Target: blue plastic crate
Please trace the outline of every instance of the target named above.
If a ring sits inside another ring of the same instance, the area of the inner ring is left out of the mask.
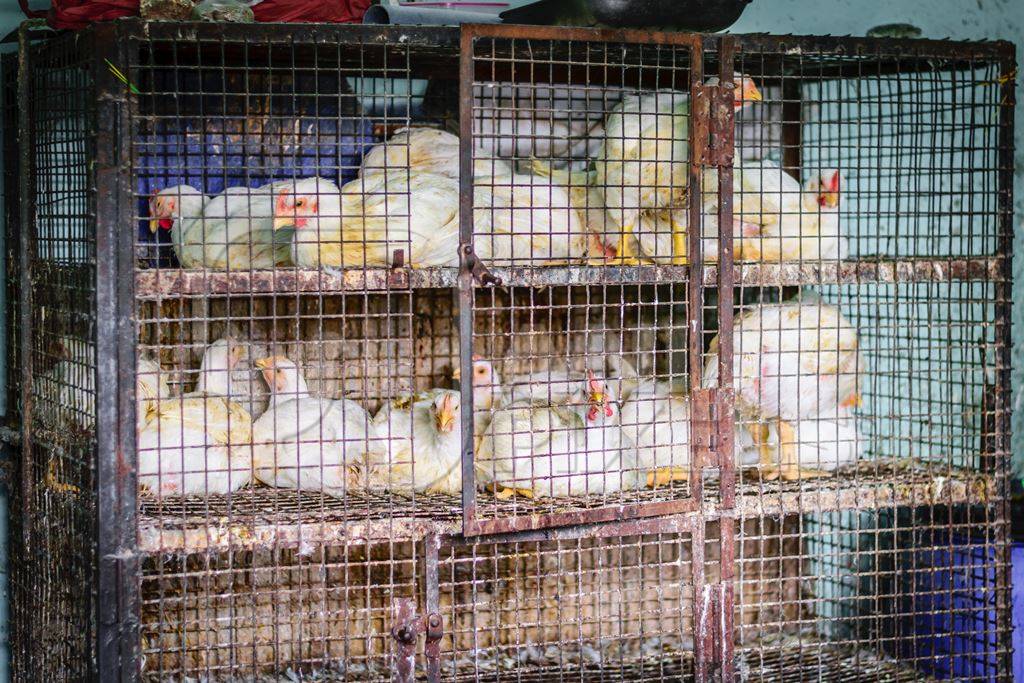
[[[995,608],[996,568],[993,548],[963,536],[935,534],[909,553],[912,559],[905,571],[903,606],[901,610],[907,616],[902,620],[897,640],[901,643],[900,654],[923,673],[941,680],[995,680],[997,669],[998,634]],[[1015,543],[1012,549],[1012,565],[1014,632],[1013,638],[1014,650],[1013,667],[1015,680],[1024,681],[1024,549],[1024,543]]]

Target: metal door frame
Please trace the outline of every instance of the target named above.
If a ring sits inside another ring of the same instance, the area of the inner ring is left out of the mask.
[[[732,135],[722,135],[732,127],[732,81],[731,46],[722,62],[723,81],[719,87],[704,87],[703,51],[706,46],[735,43],[733,37],[714,37],[685,33],[483,24],[463,24],[461,36],[460,69],[460,264],[458,287],[460,350],[460,370],[463,377],[472,377],[474,294],[477,287],[501,284],[485,274],[473,251],[473,159],[472,130],[475,39],[482,38],[649,44],[658,44],[689,48],[691,113],[688,191],[690,198],[691,225],[699,224],[702,170],[711,162],[731,162]],[[731,399],[727,392],[700,389],[703,282],[699,255],[700,235],[695,229],[689,232],[688,300],[689,360],[693,398],[691,421],[691,494],[674,500],[606,506],[590,509],[482,520],[478,516],[474,465],[473,411],[462,411],[462,475],[463,535],[473,537],[571,527],[587,527],[595,524],[700,512],[703,496],[700,473],[705,466],[725,463],[724,477],[731,477],[732,458],[715,458],[711,450],[719,446],[712,437],[718,420],[727,419],[731,425]],[[723,233],[722,240],[728,245],[729,259],[718,270],[719,284],[726,283],[731,299],[731,234]],[[720,211],[731,222],[731,173],[726,173],[725,193]],[[466,382],[461,388],[462,405],[472,405],[472,387]],[[727,94],[730,104],[726,108],[714,104]],[[713,117],[725,117],[712,123]]]

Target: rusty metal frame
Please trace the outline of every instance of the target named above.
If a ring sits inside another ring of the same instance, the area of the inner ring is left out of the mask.
[[[458,282],[460,353],[459,364],[463,378],[471,376],[472,368],[475,288],[501,284],[488,273],[482,270],[473,250],[473,186],[472,89],[474,78],[474,48],[476,38],[499,38],[535,40],[656,44],[687,48],[691,51],[690,78],[691,105],[689,191],[692,197],[699,197],[710,107],[707,103],[707,88],[702,87],[703,73],[702,51],[706,39],[703,35],[672,32],[483,24],[463,24],[461,30],[460,70],[460,268]],[[462,475],[463,535],[470,537],[533,531],[553,527],[569,527],[696,512],[700,505],[702,493],[700,472],[703,466],[697,444],[691,446],[691,494],[675,500],[632,504],[610,505],[583,510],[483,520],[478,517],[474,462],[473,411],[462,411]],[[699,278],[689,277],[688,316],[692,350],[694,343],[698,351],[696,358],[691,354],[691,369],[700,363],[700,335],[693,330],[701,325],[701,312],[698,303],[704,286]],[[463,382],[461,398],[463,405],[472,405],[472,386]],[[691,213],[699,212],[699,201],[691,201]],[[699,262],[683,272],[701,272]],[[694,414],[711,412],[694,408]]]

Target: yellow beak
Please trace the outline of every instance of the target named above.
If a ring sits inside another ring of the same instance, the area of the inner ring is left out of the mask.
[[[454,426],[455,418],[453,411],[442,406],[438,411],[436,415],[436,421],[438,430],[442,432],[450,432]]]
[[[257,368],[261,370],[274,367],[275,357],[267,357],[266,358],[262,358],[255,361],[254,364]]]
[[[763,100],[763,97],[759,89],[754,86],[750,86],[744,91],[743,96],[745,102],[758,102]]]
[[[159,219],[154,218],[149,221],[149,227],[151,234],[156,234],[159,229]]]
[[[273,225],[273,229],[276,230],[292,226],[294,225],[294,217],[284,216],[274,217]]]
[[[830,208],[834,208],[838,206],[839,202],[839,194],[835,192],[827,192],[822,194],[824,205]]]
[[[458,381],[461,379],[461,368],[456,366],[452,372],[451,376],[453,380]]]

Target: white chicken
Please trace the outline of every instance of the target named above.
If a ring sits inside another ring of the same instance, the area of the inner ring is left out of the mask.
[[[331,181],[321,178],[309,178],[293,182],[279,192],[275,206],[274,228],[295,227],[291,248],[294,262],[301,267],[336,269],[350,267],[392,267],[395,250],[403,249],[407,265],[415,268],[458,265],[459,235],[459,181],[446,176],[423,171],[400,171],[376,173],[353,180],[340,189]]]
[[[838,208],[841,182],[841,172],[832,169],[821,171],[803,187],[777,164],[769,160],[745,162],[734,170],[734,215],[738,226],[734,242],[734,258],[738,261],[755,261],[772,262],[845,258],[849,249],[840,231]],[[707,211],[717,211],[717,177],[712,171],[705,174],[705,205]]]
[[[646,475],[646,484],[650,487],[665,485],[675,481],[688,481],[690,473],[690,401],[688,397],[672,391],[667,383],[646,379],[640,381],[622,405],[620,421],[623,433],[635,445],[637,466],[640,472]]]
[[[273,207],[275,192],[281,185],[280,181],[256,188],[234,187],[205,201],[197,215],[194,195],[184,193],[188,190],[199,195],[199,191],[184,185],[160,191],[151,203],[151,214],[159,225],[164,225],[168,219],[172,219],[171,231],[172,243],[180,264],[186,268],[207,268],[217,270],[245,270],[291,265],[288,241],[275,234]],[[175,193],[180,194],[180,204],[175,201]]]
[[[688,184],[689,160],[689,122],[691,114],[691,105],[688,93],[669,90],[625,96],[604,121],[604,142],[595,160],[595,184],[603,189],[606,210],[611,214],[614,225],[621,226],[621,237],[616,252],[624,262],[636,261],[628,235],[636,229],[642,214],[684,207]],[[752,79],[739,75],[734,104],[736,110],[762,98]],[[675,244],[682,244],[681,238],[675,237]]]
[[[639,479],[633,452],[619,425],[616,397],[607,390],[604,382],[591,375],[581,383],[568,404],[557,405],[521,400],[495,410],[490,424],[481,441],[476,460],[476,467],[481,483],[493,487],[497,499],[507,499],[516,494],[531,498],[538,496],[550,497],[613,493],[634,487]]]
[[[319,492],[341,497],[348,490],[358,485],[361,467],[365,464],[365,455],[370,446],[371,419],[368,413],[357,403],[348,399],[325,399],[311,396],[304,378],[294,362],[284,356],[273,356],[256,361],[272,391],[271,401],[266,411],[253,425],[253,462],[255,478],[270,486]]]
[[[423,394],[402,397],[383,406],[374,419],[375,442],[367,455],[368,482],[371,488],[384,488],[394,491],[459,495],[462,485],[461,456],[461,414],[459,391],[436,389]]]
[[[375,145],[364,155],[360,170],[361,176],[390,171],[409,169],[436,173],[456,180],[460,179],[460,142],[458,137],[444,130],[420,127],[398,129],[386,142]],[[474,174],[487,176],[512,174],[512,167],[505,161],[498,158],[484,158],[484,154],[478,154],[474,161]]]
[[[818,471],[801,468],[794,423],[820,415],[834,415],[838,409],[859,406],[858,388],[861,365],[856,328],[847,321],[838,308],[815,301],[757,305],[735,320],[733,332],[734,374],[733,383],[736,394],[736,405],[741,421],[760,423],[752,426],[752,435],[760,448],[762,476],[767,479],[782,478],[788,480],[821,475]],[[718,336],[712,340],[703,379],[704,387],[715,387],[718,382]],[[776,423],[780,442],[779,465],[775,464],[768,442],[771,422]]]
[[[198,267],[201,262],[201,254],[195,253],[195,248],[186,246],[185,232],[188,226],[192,226],[203,214],[203,208],[209,199],[201,191],[189,185],[183,184],[165,188],[149,198],[150,233],[156,234],[159,229],[168,231],[174,251],[182,267],[189,268]]]
[[[863,440],[857,427],[856,417],[849,408],[837,407],[833,411],[799,420],[793,423],[795,448],[800,469],[803,476],[828,476],[838,469],[856,463],[863,447]],[[761,466],[761,452],[747,430],[738,428],[736,449],[741,466],[748,467]],[[779,462],[779,437],[776,425],[769,425],[767,432],[767,442],[773,462]]]
[[[512,174],[503,176],[478,177],[474,187],[474,249],[477,256],[491,265],[540,265],[559,264],[586,258],[589,249],[588,236],[566,189],[541,175]]]
[[[249,482],[251,474],[251,446],[252,424],[249,414],[239,405],[227,399],[229,374],[239,357],[240,348],[223,339],[210,345],[203,357],[196,391],[177,398],[165,398],[159,401],[138,434],[138,478],[140,487],[160,497],[225,494],[235,490]]]

